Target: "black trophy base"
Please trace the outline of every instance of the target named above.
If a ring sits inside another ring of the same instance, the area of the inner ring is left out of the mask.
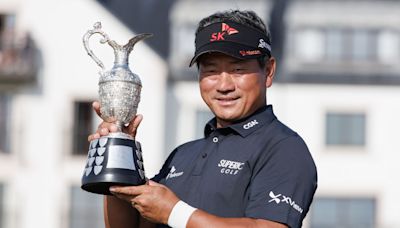
[[[123,133],[113,133],[92,141],[90,143],[87,162],[84,171],[82,178],[82,184],[81,188],[86,191],[93,193],[105,195],[111,195],[109,188],[112,186],[135,186],[145,184],[146,181],[144,173],[142,156],[141,151],[140,144]]]
[[[100,176],[97,178],[91,178],[87,181],[83,182],[81,188],[86,191],[93,193],[105,195],[112,195],[108,189],[112,186],[136,186],[140,185],[145,184],[145,179],[142,179],[141,177],[131,173],[126,174],[116,173],[111,173],[112,171],[108,174]],[[121,172],[120,170],[116,172]]]

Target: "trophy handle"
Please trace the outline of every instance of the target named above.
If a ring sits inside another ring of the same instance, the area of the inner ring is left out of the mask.
[[[93,52],[90,48],[89,45],[89,40],[92,35],[97,33],[104,37],[99,42],[103,44],[110,41],[110,39],[107,34],[103,31],[101,29],[101,24],[100,22],[96,22],[94,25],[92,30],[88,30],[84,35],[83,37],[83,41],[84,47],[87,52],[87,53],[96,63],[96,64],[102,68],[102,70],[105,70],[104,64],[102,62]]]

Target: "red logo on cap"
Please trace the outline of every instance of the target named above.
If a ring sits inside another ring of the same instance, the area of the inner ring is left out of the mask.
[[[259,50],[242,50],[238,52],[243,56],[256,55],[261,54],[261,51]]]
[[[227,24],[226,23],[222,23],[222,25],[221,32],[212,33],[210,41],[216,41],[225,40],[224,36],[227,34],[230,35],[234,34],[239,33],[239,31],[231,27]]]

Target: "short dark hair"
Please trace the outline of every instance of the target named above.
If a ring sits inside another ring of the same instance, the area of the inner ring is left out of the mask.
[[[211,15],[202,19],[199,23],[195,33],[196,37],[199,31],[211,24],[219,22],[227,21],[227,20],[235,22],[258,30],[263,33],[268,37],[271,43],[271,36],[270,32],[268,28],[263,21],[254,11],[248,10],[240,11],[242,10],[228,10],[226,11],[218,12]],[[268,56],[264,56],[256,59],[261,67],[265,67],[266,61],[269,59]]]

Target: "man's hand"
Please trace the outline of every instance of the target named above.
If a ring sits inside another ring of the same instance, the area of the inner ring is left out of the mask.
[[[98,127],[97,131],[95,133],[88,136],[88,141],[92,141],[94,139],[100,138],[101,136],[105,136],[112,132],[116,132],[118,130],[117,126],[113,123],[111,123],[103,121]],[[137,131],[137,129],[141,122],[143,118],[143,116],[139,114],[138,113],[131,121],[128,126],[124,127],[123,127],[122,131],[130,135],[134,138],[135,138]],[[92,107],[99,117],[101,116],[100,111],[100,103],[96,101],[92,103]]]
[[[150,180],[146,185],[121,187],[115,186],[111,187],[110,190],[113,195],[125,201],[130,203],[133,207],[137,209],[141,216],[148,220],[152,222],[159,223],[167,224],[169,216],[173,208],[179,199],[170,189],[163,185],[157,183]]]

